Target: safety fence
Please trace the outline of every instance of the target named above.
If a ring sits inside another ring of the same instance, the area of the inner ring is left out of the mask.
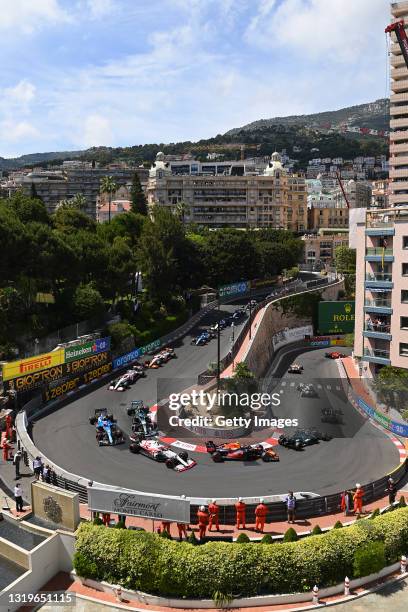
[[[19,445],[27,462],[42,453],[35,446],[29,435],[29,423],[45,409],[40,394],[27,403],[17,416],[16,425]],[[339,512],[342,491],[330,495],[317,497],[313,495],[300,494],[296,504],[296,518],[303,519]],[[44,458],[51,466],[55,473],[53,484],[70,491],[78,493],[80,502],[87,503],[87,479],[67,472],[55,464]],[[223,367],[227,367],[238,350],[257,312],[272,300],[298,293],[305,290],[303,283],[286,288],[285,291],[270,297],[256,306],[251,316],[238,336],[232,352],[223,363]],[[373,482],[363,485],[364,496],[363,501],[367,504],[383,497],[390,473]],[[286,515],[286,507],[284,501],[276,501],[276,496],[263,496],[268,506],[268,522],[285,520]],[[220,521],[225,524],[235,524],[235,499],[219,499],[220,511]],[[190,504],[190,520],[192,524],[196,523],[197,510],[200,504],[210,501],[201,498],[187,497]],[[247,524],[255,522],[255,509],[259,500],[255,498],[248,498],[246,509]],[[406,459],[391,474],[397,485],[404,479],[408,470],[408,464]],[[54,406],[46,406],[45,410],[52,410]],[[64,401],[70,401],[74,398],[70,397]],[[54,405],[60,405],[60,401],[56,401]],[[95,483],[94,484],[103,487],[103,484]],[[93,381],[90,387],[97,381]]]

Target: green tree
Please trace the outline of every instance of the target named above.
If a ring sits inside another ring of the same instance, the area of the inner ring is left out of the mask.
[[[75,293],[73,303],[78,320],[84,320],[95,317],[99,317],[104,314],[105,306],[101,294],[91,284],[83,285],[82,284],[76,289]]]
[[[176,204],[175,213],[183,224],[185,223],[185,217],[190,215],[190,207],[184,202],[180,202]]]
[[[348,246],[344,245],[336,248],[335,251],[335,266],[338,273],[343,274],[355,274],[356,268],[356,249],[350,249]]]
[[[402,410],[406,407],[408,399],[408,371],[405,369],[392,366],[384,366],[377,375],[374,382],[375,388],[380,398],[387,406]]]
[[[131,192],[132,212],[140,214],[146,216],[148,212],[147,207],[147,203],[145,194],[141,184],[140,179],[137,173],[134,173],[132,183]]]
[[[112,198],[113,194],[117,191],[117,185],[112,176],[105,176],[101,178],[100,187],[100,193],[108,193],[108,223],[112,222],[111,221],[111,208]]]
[[[84,230],[88,232],[96,232],[96,222],[83,212],[73,208],[60,207],[53,216],[53,223],[55,228],[63,233],[75,233],[80,230]]]

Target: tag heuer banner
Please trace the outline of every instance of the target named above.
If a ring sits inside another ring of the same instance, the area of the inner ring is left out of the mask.
[[[332,334],[351,333],[354,331],[355,319],[355,301],[324,301],[318,303],[318,328],[320,334]]]

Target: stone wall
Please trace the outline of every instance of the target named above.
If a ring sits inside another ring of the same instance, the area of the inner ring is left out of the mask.
[[[258,377],[264,376],[274,356],[274,350],[272,338],[277,333],[287,328],[303,327],[312,323],[311,317],[299,317],[292,314],[286,315],[276,309],[277,302],[288,298],[281,298],[270,303],[265,307],[257,324],[253,329],[252,340],[249,345],[244,360],[253,373]],[[334,285],[326,287],[322,292],[323,299],[328,300],[336,300],[340,290],[344,288],[344,281],[340,281]],[[302,293],[309,293],[314,292],[309,290]]]

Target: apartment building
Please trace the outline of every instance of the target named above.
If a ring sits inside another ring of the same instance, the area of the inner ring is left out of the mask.
[[[86,200],[85,212],[95,218],[100,194],[100,186],[102,178],[106,176],[112,176],[119,189],[125,186],[128,194],[134,174],[137,173],[143,186],[147,184],[148,170],[143,168],[126,168],[118,166],[102,168],[93,168],[83,164],[64,165],[62,170],[51,171],[45,170],[37,170],[20,176],[16,181],[16,188],[22,188],[27,195],[36,195],[42,199],[49,213],[54,213],[57,205],[63,199],[70,199],[79,194],[85,196]],[[123,193],[118,191],[117,198],[127,196]]]
[[[173,174],[172,169],[162,153],[158,153],[156,160],[150,171],[147,189],[148,206],[152,210],[156,205],[175,207],[181,203],[185,204],[185,221],[216,228],[221,227],[245,228],[250,227],[269,227],[303,231],[307,226],[307,198],[305,180],[302,175],[289,173],[282,165],[280,154],[274,153],[269,164],[262,174],[246,174],[242,175],[212,174]]]
[[[390,122],[390,150],[389,169],[390,187],[389,202],[390,206],[408,205],[408,71],[398,43],[394,34],[392,34],[391,53],[390,57],[391,71]],[[408,25],[408,2],[391,3],[391,10],[393,21],[403,19]]]
[[[303,256],[303,262],[307,264],[314,270],[319,270],[329,266],[333,265],[336,248],[340,246],[348,246],[348,231],[345,230],[341,233],[337,232],[333,233],[322,232],[318,234],[305,234],[302,238],[304,247]]]
[[[354,352],[356,356],[361,358],[363,376],[373,377],[382,366],[387,365],[408,368],[408,207],[366,211],[365,220],[357,224],[357,254],[355,336]]]

